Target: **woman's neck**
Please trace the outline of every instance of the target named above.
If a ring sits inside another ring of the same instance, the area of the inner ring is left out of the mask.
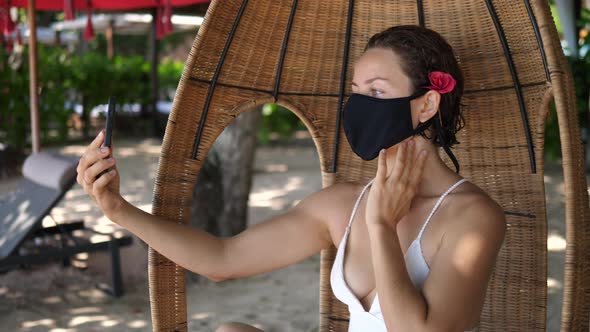
[[[462,178],[462,177],[449,168],[440,157],[438,153],[438,147],[434,145],[431,141],[419,135],[417,135],[413,138],[416,145],[416,151],[420,151],[424,149],[428,150],[428,155],[425,161],[424,170],[422,175],[422,179],[418,186],[416,196],[426,198],[435,196],[439,196],[445,192],[452,185]]]

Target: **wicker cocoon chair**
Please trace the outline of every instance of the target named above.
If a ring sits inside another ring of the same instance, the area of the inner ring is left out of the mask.
[[[192,193],[202,162],[218,135],[241,113],[272,102],[282,105],[298,115],[310,131],[319,153],[324,187],[340,181],[366,181],[374,176],[377,163],[363,161],[352,152],[343,133],[340,114],[350,90],[353,65],[371,35],[393,25],[418,24],[440,32],[454,48],[465,76],[464,110],[466,125],[458,134],[459,145],[452,148],[461,164],[461,174],[485,190],[504,208],[508,226],[505,240],[490,283],[478,331],[545,331],[547,299],[547,229],[543,156],[545,124],[551,100],[555,101],[559,124],[565,183],[566,257],[561,331],[588,331],[590,302],[590,227],[587,186],[584,174],[582,146],[578,126],[573,83],[547,3],[541,0],[398,0],[386,1],[364,0],[213,0],[187,60],[167,125],[153,200],[153,213],[174,222],[186,222],[189,216]],[[149,259],[150,296],[154,331],[187,331],[187,320],[184,270],[150,248]],[[322,251],[320,279],[320,331],[345,331],[348,324],[348,309],[331,294],[329,274],[335,254],[333,249]],[[450,161],[443,152],[444,161],[452,168]]]

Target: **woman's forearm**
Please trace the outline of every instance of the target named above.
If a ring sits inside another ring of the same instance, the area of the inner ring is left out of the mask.
[[[371,253],[375,276],[377,291],[386,326],[391,330],[408,331],[426,331],[427,312],[427,304],[420,292],[414,287],[408,274],[399,240],[395,231],[383,225],[370,225],[369,231],[371,246]]]
[[[187,269],[216,281],[222,280],[226,274],[224,247],[223,239],[214,236],[204,231],[186,225],[168,221],[148,213],[125,201],[117,211],[109,216],[111,220],[133,233],[158,252],[179,265]]]

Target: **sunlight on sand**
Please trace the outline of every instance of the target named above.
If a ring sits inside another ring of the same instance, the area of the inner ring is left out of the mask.
[[[93,205],[89,204],[79,204],[81,203],[74,205],[73,210],[76,212],[88,212],[93,210],[97,208]]]
[[[52,327],[56,325],[56,321],[52,319],[46,318],[48,319],[44,319],[33,321],[27,321],[22,323],[22,327],[25,328],[31,328],[43,326],[48,327]]]
[[[136,179],[138,180],[133,180],[127,181],[126,186],[127,187],[135,189],[141,189],[146,187],[146,181],[143,179]]]
[[[97,289],[91,288],[93,289],[85,289],[78,292],[78,295],[83,298],[91,299],[95,300],[107,298],[106,297],[110,295],[108,295],[104,292],[98,289]]]
[[[76,259],[80,259],[85,260],[89,258],[89,254],[87,253],[80,253],[76,255]]]
[[[204,312],[206,313],[197,313],[192,315],[191,318],[192,319],[199,320],[206,319],[212,316],[214,316],[214,313],[208,312]]]
[[[65,154],[74,155],[80,155],[80,156],[85,152],[86,146],[84,145],[70,145],[65,147],[64,146],[61,150],[61,153]]]
[[[100,325],[104,327],[112,327],[120,324],[120,321],[116,320],[104,320],[106,321],[102,321]]]
[[[264,190],[256,192],[250,193],[250,198],[253,202],[260,201],[267,201],[277,197],[282,196],[286,194],[291,191],[301,189],[303,182],[303,178],[300,176],[293,176],[289,178],[287,184],[283,188],[279,189]]]
[[[91,316],[81,315],[83,316],[78,316],[73,318],[69,321],[68,326],[72,327],[76,327],[85,324],[95,322],[100,322],[109,320],[109,317],[105,315]]]
[[[95,230],[102,233],[111,233],[119,229],[118,228],[118,227],[109,220],[110,219],[104,218],[106,222],[102,222],[92,228]]]
[[[302,188],[304,180],[301,176],[291,176],[283,187],[284,188],[274,189],[263,190],[255,192],[251,192],[249,199],[250,201],[249,205],[252,207],[260,207],[269,208],[275,211],[283,210],[287,204],[292,202],[281,198],[291,192]]]
[[[553,182],[553,178],[549,176],[545,175],[544,176],[544,182],[545,184],[549,184]]]
[[[267,202],[273,199],[278,196],[284,195],[286,191],[281,189],[276,189],[272,190],[265,190],[255,193],[251,193],[250,196],[251,206],[267,206],[269,205],[262,202]]]
[[[272,200],[262,201],[250,204],[251,207],[255,207],[268,208],[273,211],[280,211],[284,209],[287,203],[285,200],[275,199],[270,199]]]
[[[136,206],[140,209],[146,212],[151,213],[152,209],[152,204],[144,204],[142,205]]]
[[[565,251],[566,247],[566,239],[562,236],[559,234],[554,233],[550,233],[548,236],[547,243],[547,247],[549,251],[557,251],[561,252]]]
[[[90,242],[94,243],[105,242],[109,241],[110,239],[108,236],[104,235],[94,235],[90,237]]]
[[[116,148],[115,147],[116,151],[113,151],[116,160],[117,156],[121,157],[125,157],[136,156],[138,153],[137,149],[134,147],[128,147],[124,148]]]
[[[161,143],[159,140],[151,139],[147,139],[140,142],[137,146],[141,151],[142,153],[156,155],[160,155],[161,151]]]
[[[565,185],[563,181],[563,178],[558,178],[556,183],[553,176],[544,175],[544,181],[545,185],[549,185],[547,184],[553,185],[557,193],[561,194],[562,197],[566,196],[565,195]]]
[[[51,297],[44,298],[42,301],[43,303],[48,304],[55,304],[63,302],[63,300],[58,296],[49,296]]]
[[[301,189],[304,181],[303,182],[303,178],[300,176],[294,176],[289,178],[289,181],[285,187],[286,190],[289,191]]]
[[[128,327],[136,329],[143,328],[144,328],[148,325],[147,324],[144,320],[133,320],[135,321],[128,322],[127,325]]]
[[[124,199],[133,204],[137,204],[135,203],[140,202],[143,200],[143,195],[140,193],[136,193],[138,194],[123,194]]]
[[[273,173],[281,173],[286,172],[289,170],[288,165],[284,164],[268,164],[263,167],[264,172]]]
[[[87,198],[87,195],[80,185],[79,186],[75,185],[74,187],[67,192],[65,198],[69,200],[70,199],[81,197]]]
[[[548,277],[550,278],[547,278],[547,285],[549,289],[559,289],[563,288],[563,287],[562,283],[558,280],[553,278]]]
[[[88,314],[97,313],[101,312],[101,309],[97,307],[82,307],[78,308],[71,309],[68,311],[72,314]]]

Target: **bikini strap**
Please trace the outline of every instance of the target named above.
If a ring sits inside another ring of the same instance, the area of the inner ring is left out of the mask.
[[[441,196],[435,205],[421,229],[418,235],[417,239],[420,240],[426,227],[430,221],[432,217],[442,202],[450,192],[452,192],[455,188],[461,184],[466,181],[465,177],[457,182],[452,186],[443,194]]]
[[[355,215],[360,203],[360,202],[366,191],[369,187],[374,181],[374,179],[372,179],[363,189],[357,200],[352,211],[350,219],[348,224],[347,229],[350,228]]]

